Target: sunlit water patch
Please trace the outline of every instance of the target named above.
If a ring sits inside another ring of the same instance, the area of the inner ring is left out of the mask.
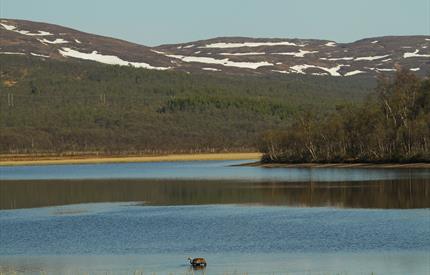
[[[54,270],[112,270],[120,272],[131,272],[140,269],[147,271],[184,273],[188,268],[185,261],[187,256],[205,256],[210,264],[207,270],[218,274],[237,271],[250,273],[295,272],[317,271],[340,272],[347,271],[349,275],[362,270],[362,265],[369,261],[372,271],[393,271],[399,272],[407,270],[409,274],[424,274],[428,265],[430,245],[430,222],[428,209],[412,210],[342,210],[330,208],[301,208],[224,205],[184,206],[143,206],[137,203],[121,204],[108,203],[0,211],[0,265],[3,269]]]
[[[186,162],[130,163],[108,164],[62,165],[34,166],[18,166],[0,167],[0,179],[5,180],[69,179],[178,179],[193,180],[197,179],[212,180],[236,180],[259,181],[361,181],[418,178],[430,178],[430,169],[417,169],[413,170],[401,169],[385,169],[329,168],[321,169],[299,168],[283,168],[271,169],[259,167],[241,166],[233,166],[250,161],[192,161]]]
[[[298,169],[294,168],[276,169],[231,166],[243,162],[233,161],[209,161],[203,162],[147,163],[8,167],[0,167],[0,273],[49,274],[204,274],[430,274],[430,181],[429,170],[381,169]],[[188,256],[206,258],[209,264],[205,270],[192,270],[186,262]]]

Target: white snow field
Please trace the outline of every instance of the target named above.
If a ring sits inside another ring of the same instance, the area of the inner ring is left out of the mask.
[[[52,41],[48,40],[44,38],[45,39],[38,39],[41,43],[56,44],[65,44],[70,42],[61,38],[58,38]]]
[[[157,70],[167,70],[172,68],[170,67],[155,67],[143,62],[132,62],[123,60],[117,56],[109,55],[105,55],[101,54],[94,50],[92,53],[84,53],[74,50],[70,48],[63,48],[58,50],[60,54],[66,57],[71,57],[81,59],[90,60],[106,64],[114,65],[127,66],[132,66],[137,68],[141,68]]]
[[[51,57],[50,56],[39,54],[31,52],[30,54],[33,56],[47,58]]]
[[[366,72],[359,70],[353,70],[355,71],[348,72],[343,75],[346,76],[351,76],[364,73]]]
[[[319,51],[313,51],[301,50],[300,48],[299,52],[287,52],[273,53],[271,54],[280,55],[287,55],[301,58],[305,56],[307,54],[319,53],[317,52]]]
[[[337,61],[343,60],[350,61],[348,60],[353,60],[356,58],[354,57],[343,57],[339,58],[319,58],[322,60]]]
[[[330,47],[334,47],[338,44],[335,42],[329,42],[325,44],[323,45],[325,46]]]
[[[266,55],[266,53],[264,52],[245,52],[243,53],[219,53],[219,55],[228,56],[245,56],[262,55]]]
[[[17,52],[0,52],[0,54],[11,55],[25,55],[25,53]]]
[[[377,71],[384,72],[392,72],[396,71],[396,69],[390,68],[376,68]]]
[[[292,73],[307,74],[303,71],[309,68],[317,68],[326,71],[326,73],[311,73],[311,75],[322,76],[329,74],[333,76],[342,76],[338,71],[342,66],[349,66],[347,65],[339,65],[335,67],[331,68],[326,68],[317,66],[309,65],[305,65],[300,65],[292,66],[290,69],[293,71],[277,70],[272,70],[270,71],[275,72],[283,74],[288,74]],[[367,73],[359,70],[355,70],[344,74],[343,76],[346,76],[346,77],[355,75],[360,74]]]
[[[338,72],[342,67],[346,67],[350,65],[338,65],[334,67],[330,68],[328,68],[312,65],[302,64],[304,65],[296,65],[289,68],[293,70],[297,73],[302,74],[307,74],[303,71],[309,68],[313,68],[320,69],[327,72],[332,76],[343,76]]]
[[[15,26],[11,25],[3,24],[5,23],[0,23],[0,25],[4,27],[6,30],[15,32],[19,33],[23,35],[34,36],[47,36],[52,35],[54,34],[44,31],[38,31],[38,33],[31,33],[30,31],[22,30],[18,30]]]
[[[168,57],[179,59],[185,62],[192,62],[210,64],[216,64],[230,67],[234,67],[252,69],[256,69],[263,66],[273,66],[273,64],[265,61],[261,62],[237,62],[231,61],[227,58],[223,59],[217,59],[209,57],[198,57],[192,56],[172,55],[165,55]]]
[[[214,72],[222,71],[220,69],[214,68],[204,67],[206,68],[202,68],[202,70],[209,71],[216,71]]]
[[[208,44],[200,48],[231,48],[250,47],[271,46],[290,46],[303,47],[306,45],[298,44],[291,42],[283,41],[285,42],[251,42],[231,43],[223,43],[225,42]]]
[[[384,55],[382,56],[372,56],[362,57],[358,57],[353,60],[357,61],[371,61],[385,58],[391,55]]]
[[[271,71],[284,74],[290,74],[290,72],[289,71],[281,70],[271,70]]]
[[[409,53],[404,53],[403,57],[406,58],[421,57],[430,57],[430,54],[418,54],[419,52],[418,48],[417,51],[416,49],[413,53],[407,52]]]

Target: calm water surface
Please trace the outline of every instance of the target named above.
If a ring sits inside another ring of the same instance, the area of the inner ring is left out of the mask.
[[[4,180],[31,180],[54,179],[144,179],[171,179],[194,180],[198,179],[209,180],[235,180],[258,181],[293,181],[297,182],[322,181],[362,181],[417,178],[430,178],[430,169],[386,169],[328,168],[320,169],[298,168],[280,168],[274,169],[244,166],[234,166],[251,161],[205,161],[137,163],[103,164],[69,165],[23,166],[16,166],[0,167],[0,177]]]
[[[430,274],[430,170],[348,169],[269,169],[253,167],[231,167],[242,162],[203,162],[149,163],[124,164],[0,167],[0,272],[32,274],[138,274],[143,273],[176,274],[372,274]],[[205,270],[190,270],[185,260],[189,256],[204,256],[210,264]]]

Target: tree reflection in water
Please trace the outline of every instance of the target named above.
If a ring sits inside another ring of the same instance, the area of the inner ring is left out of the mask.
[[[71,204],[105,202],[140,202],[151,205],[185,205],[208,204],[246,204],[279,205],[301,207],[320,207],[324,206],[346,208],[376,208],[387,209],[392,208],[405,209],[430,207],[430,179],[410,179],[406,180],[395,180],[351,182],[265,182],[225,181],[147,180],[84,180],[18,181],[0,181],[0,209],[16,209]]]

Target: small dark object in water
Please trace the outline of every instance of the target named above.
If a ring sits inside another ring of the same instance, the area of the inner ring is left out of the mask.
[[[207,265],[207,263],[205,259],[203,258],[195,258],[193,259],[189,257],[188,259],[190,263],[193,267],[202,267],[202,266],[206,267]]]

